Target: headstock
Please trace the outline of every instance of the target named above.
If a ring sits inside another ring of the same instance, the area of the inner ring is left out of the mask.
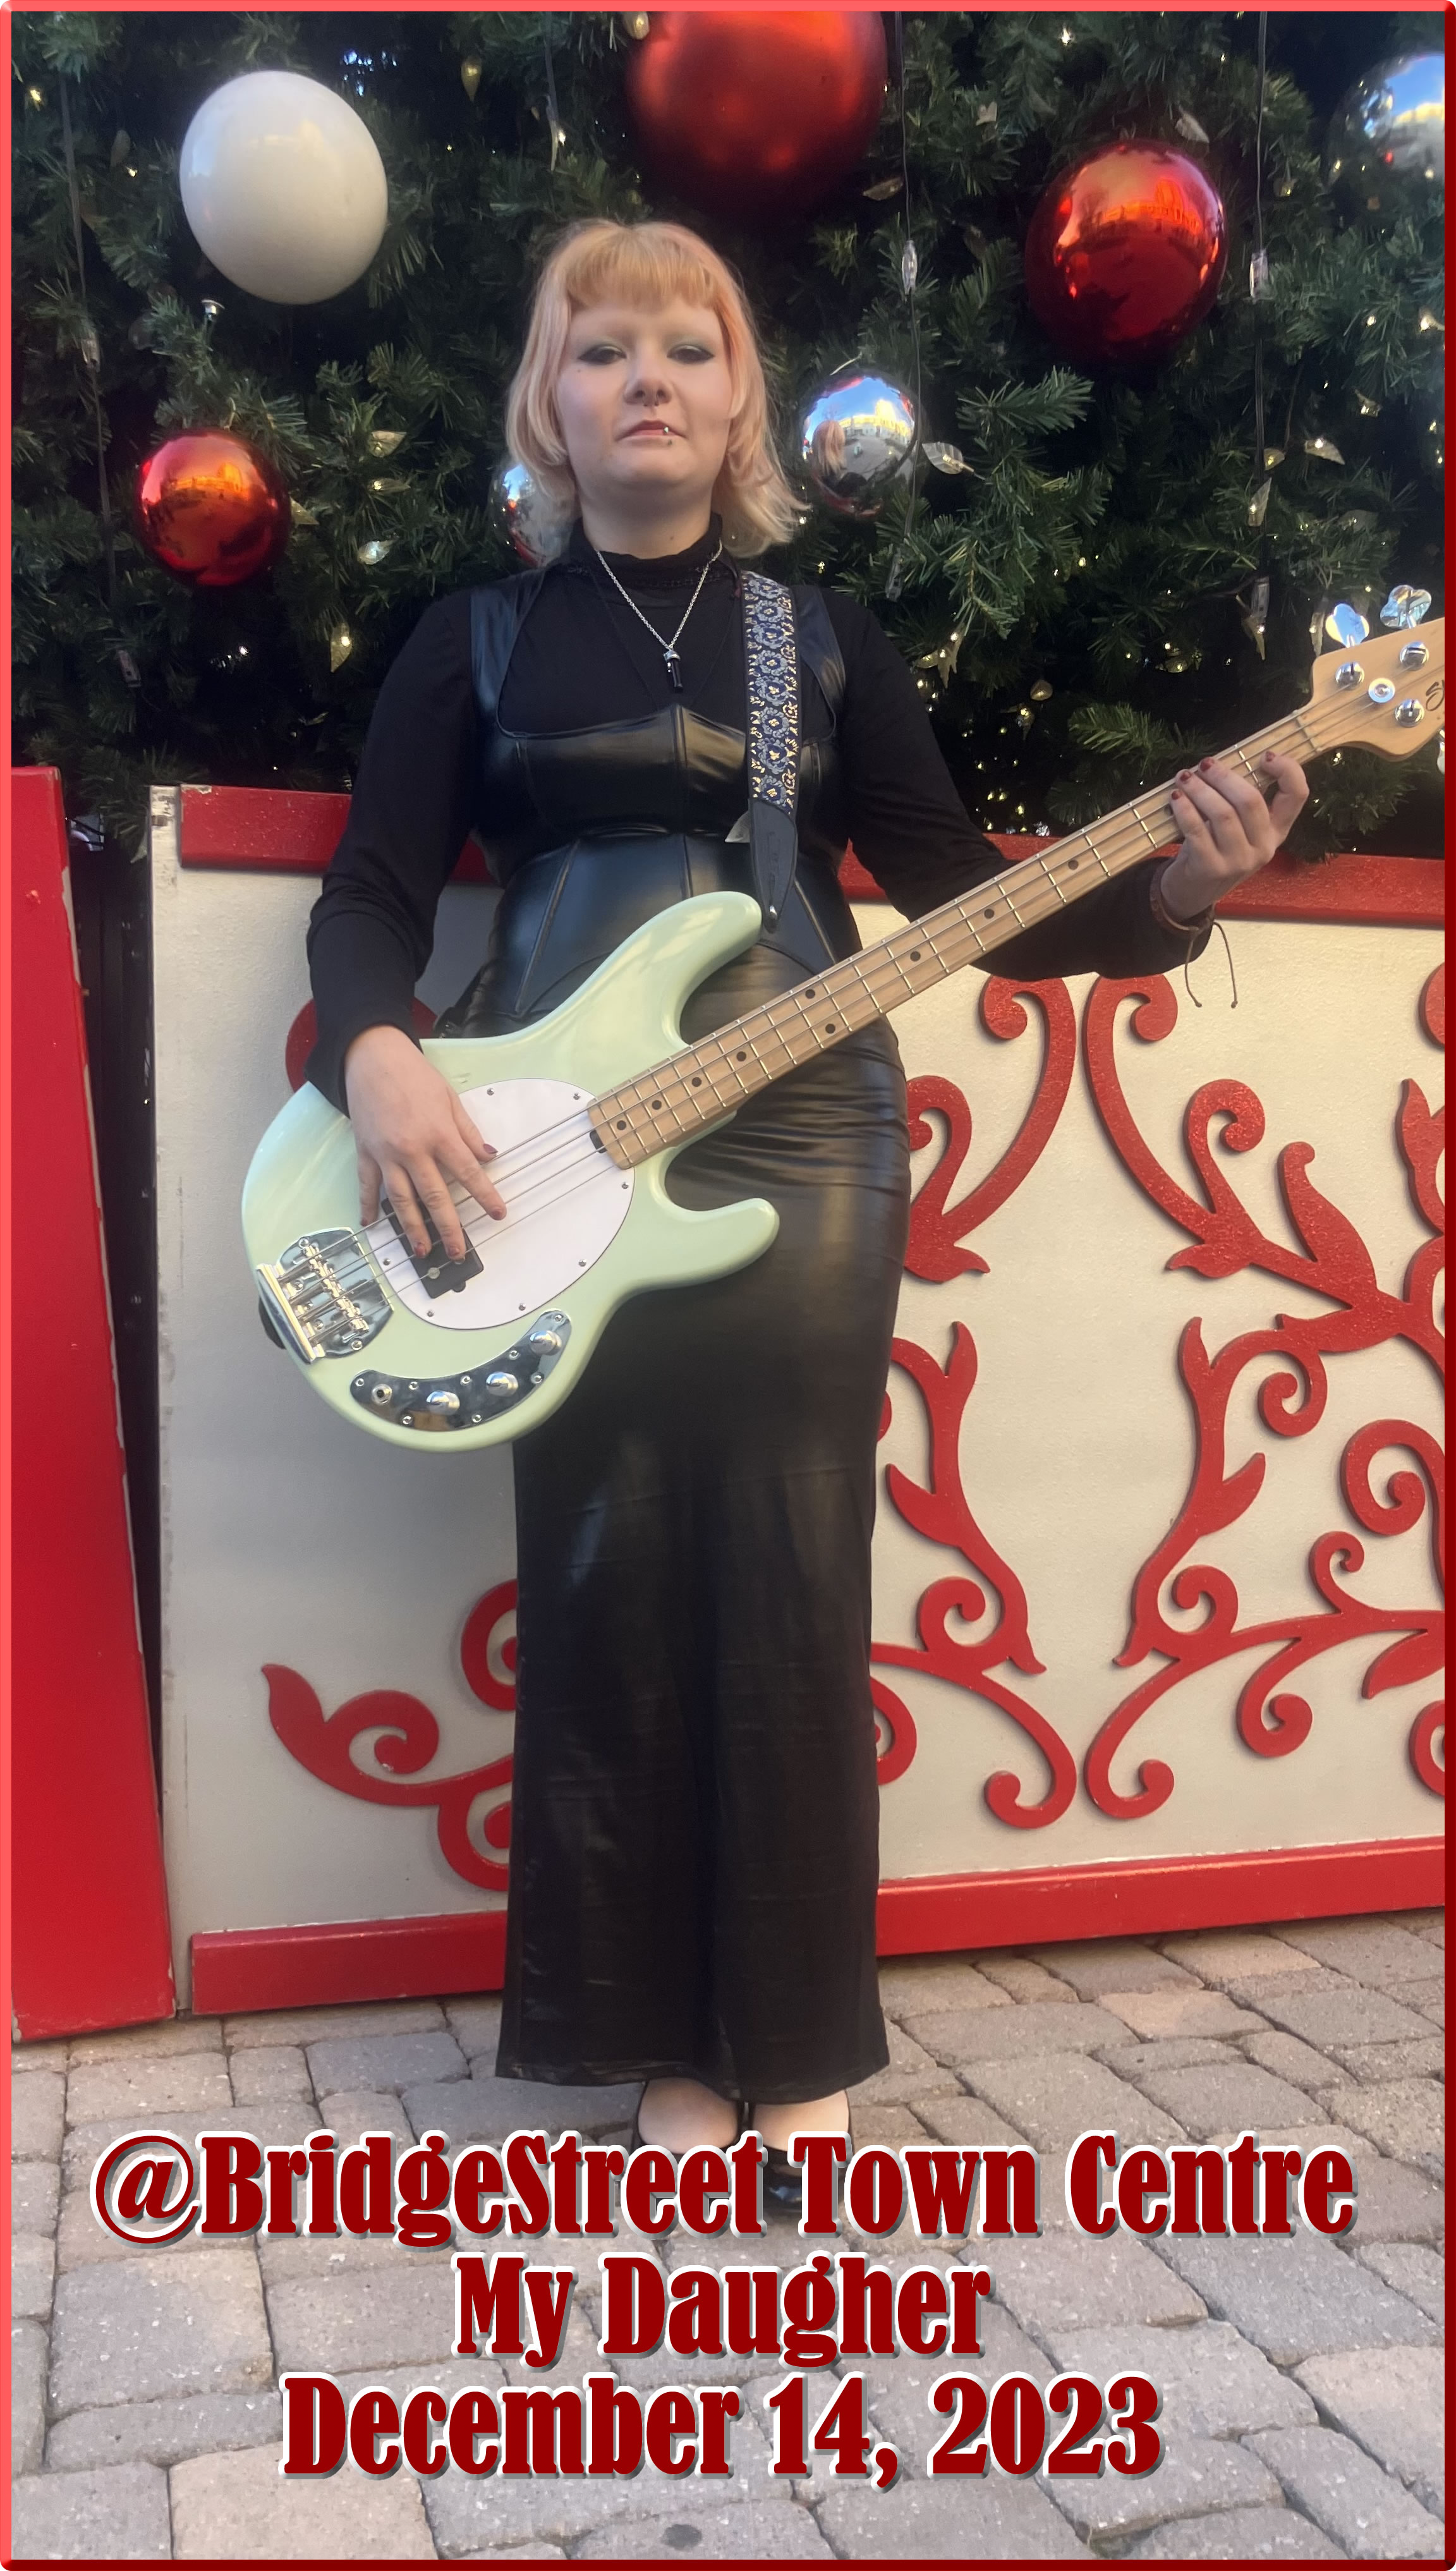
[[[1346,605],[1333,609],[1325,625],[1337,645],[1314,662],[1310,700],[1301,728],[1317,738],[1321,749],[1355,742],[1389,757],[1407,757],[1440,731],[1444,697],[1444,627],[1441,621],[1416,631],[1430,604],[1429,594],[1400,587],[1392,591],[1380,620],[1394,630],[1370,640],[1364,619]]]

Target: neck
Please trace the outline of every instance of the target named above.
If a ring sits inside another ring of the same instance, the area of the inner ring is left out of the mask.
[[[621,1167],[630,1168],[724,1117],[742,1100],[959,969],[981,960],[1007,939],[1070,906],[1087,889],[1171,849],[1178,834],[1170,783],[1150,790],[1087,829],[1075,832],[872,945],[837,962],[813,981],[800,984],[594,1102],[589,1115],[601,1148]],[[1283,719],[1224,754],[1258,783],[1252,755],[1275,751],[1303,759],[1315,756],[1342,737],[1337,716],[1327,707]]]
[[[617,504],[602,504],[584,499],[580,513],[587,540],[602,553],[624,554],[647,560],[683,553],[707,535],[711,522],[711,501],[701,497],[686,498],[680,503],[630,511]]]

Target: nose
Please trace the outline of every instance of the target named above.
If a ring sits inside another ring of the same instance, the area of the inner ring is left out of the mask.
[[[625,397],[653,410],[671,398],[671,388],[667,382],[661,361],[653,350],[639,350],[631,368]]]

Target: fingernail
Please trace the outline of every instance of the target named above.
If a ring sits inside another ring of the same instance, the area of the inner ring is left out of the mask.
[[[1200,763],[1200,771],[1206,771],[1212,767],[1213,761],[1206,759]]]

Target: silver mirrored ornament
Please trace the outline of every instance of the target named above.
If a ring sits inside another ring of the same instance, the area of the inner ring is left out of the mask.
[[[534,567],[553,558],[562,530],[562,516],[554,503],[547,498],[523,463],[507,460],[497,467],[491,479],[488,504],[492,524],[521,560]]]
[[[1350,216],[1392,218],[1408,215],[1419,219],[1434,210],[1444,183],[1444,63],[1441,54],[1433,52],[1392,59],[1378,66],[1345,94],[1331,122],[1325,156],[1325,173]]]
[[[912,480],[919,434],[912,398],[903,387],[868,366],[853,364],[840,367],[813,394],[798,415],[794,460],[803,485],[835,515],[862,521],[876,519],[894,487]]]

